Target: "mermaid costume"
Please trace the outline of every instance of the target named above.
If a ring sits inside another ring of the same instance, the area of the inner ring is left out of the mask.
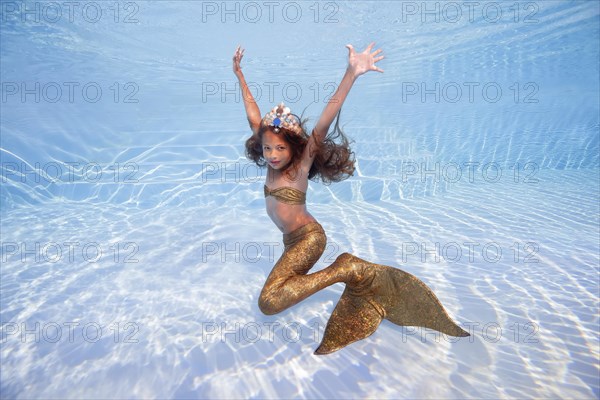
[[[348,253],[342,253],[328,268],[308,274],[325,250],[326,240],[325,232],[319,223],[311,222],[283,236],[284,252],[273,268],[260,294],[259,305],[262,312],[268,315],[276,314],[298,303],[318,291],[338,282],[344,282],[346,287],[327,324],[322,342],[314,354],[328,354],[373,334],[384,318],[400,326],[416,326],[430,328],[452,336],[470,336],[452,320],[434,293],[418,278],[397,268],[371,263]],[[265,197],[272,196],[278,201],[289,204],[306,204],[306,194],[298,189],[286,186],[270,190],[265,184],[264,189]]]

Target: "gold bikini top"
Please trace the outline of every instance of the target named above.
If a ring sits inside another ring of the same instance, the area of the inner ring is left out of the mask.
[[[294,188],[286,186],[281,187],[271,190],[264,184],[264,193],[265,197],[269,196],[273,196],[277,200],[284,203],[288,204],[299,205],[304,205],[306,202],[306,193]]]

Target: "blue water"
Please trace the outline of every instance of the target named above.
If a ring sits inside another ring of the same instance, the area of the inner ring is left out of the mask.
[[[600,397],[599,285],[599,112],[600,2],[583,1],[507,2],[280,2],[102,1],[77,3],[1,1],[0,45],[2,93],[0,132],[1,181],[0,390],[3,398],[592,398]],[[308,192],[309,210],[326,229],[329,245],[315,269],[325,267],[344,251],[415,274],[433,289],[454,318],[473,335],[456,341],[427,330],[384,323],[373,336],[326,357],[312,355],[344,286],[336,284],[277,316],[264,316],[257,307],[258,293],[282,250],[281,235],[266,215],[261,189],[264,172],[245,160],[243,144],[249,133],[230,60],[238,43],[247,49],[242,66],[263,113],[281,100],[314,122],[345,71],[347,42],[362,50],[371,40],[384,50],[383,74],[370,73],[358,79],[342,109],[341,121],[357,156],[357,173],[349,180],[328,186],[312,183]]]

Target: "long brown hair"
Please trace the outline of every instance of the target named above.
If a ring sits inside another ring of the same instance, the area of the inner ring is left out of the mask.
[[[305,147],[311,139],[314,143],[316,154],[310,169],[308,179],[315,181],[321,180],[325,184],[342,181],[353,175],[355,168],[355,158],[350,146],[350,142],[339,126],[340,111],[338,113],[333,130],[330,131],[320,143],[316,143],[314,139],[306,134],[305,126],[307,119],[301,120],[302,134],[296,134],[284,128],[280,128],[278,133],[291,147],[291,162],[281,171],[293,178],[298,171],[298,164]],[[263,156],[262,141],[263,134],[269,130],[273,132],[272,127],[261,125],[257,134],[250,137],[245,144],[247,158],[255,162],[259,166],[263,168],[267,163]]]

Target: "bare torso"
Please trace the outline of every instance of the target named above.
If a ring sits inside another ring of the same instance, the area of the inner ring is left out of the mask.
[[[267,213],[276,226],[284,233],[289,233],[311,222],[316,222],[316,219],[308,212],[305,204],[301,205],[296,205],[284,203],[279,201],[273,196],[269,196],[265,198]],[[308,186],[308,181],[306,177],[292,180],[288,179],[285,175],[268,167],[267,177],[265,184],[272,190],[283,186],[292,187],[306,193]]]

